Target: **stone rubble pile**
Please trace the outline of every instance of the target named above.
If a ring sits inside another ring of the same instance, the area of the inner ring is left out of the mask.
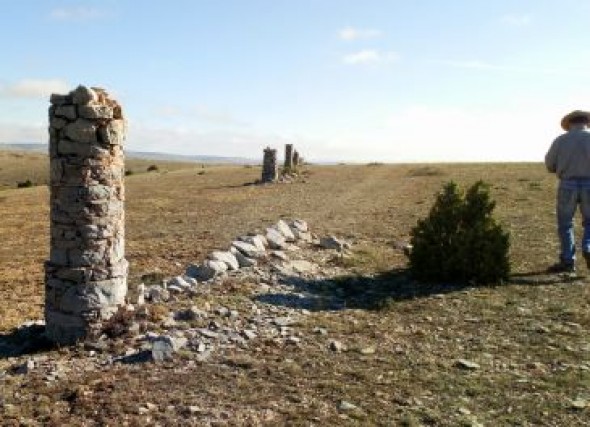
[[[45,266],[46,285],[45,302],[46,335],[58,344],[71,344],[100,328],[103,321],[112,315],[124,303],[127,291],[127,276],[128,264],[124,256],[124,186],[124,157],[122,145],[125,138],[126,124],[120,105],[103,89],[80,86],[66,95],[51,94],[49,113],[50,189],[50,257]]]
[[[47,360],[40,364],[45,356],[25,360],[14,366],[14,374],[25,374],[31,371],[46,373],[45,380],[50,382],[67,376],[69,371],[101,369],[106,365],[117,363],[167,362],[176,358],[179,352],[190,361],[203,362],[209,360],[213,355],[250,349],[258,351],[262,343],[282,347],[299,346],[312,339],[300,327],[303,319],[317,309],[318,298],[314,291],[315,283],[346,274],[345,268],[329,265],[327,261],[337,254],[336,250],[323,248],[320,242],[338,240],[332,236],[326,240],[311,233],[306,222],[301,220],[281,221],[265,229],[265,234],[253,233],[240,236],[231,242],[229,250],[212,251],[203,262],[190,265],[184,273],[150,286],[138,285],[135,304],[124,305],[112,318],[100,337],[81,342],[89,358],[75,358],[67,363]],[[224,282],[229,281],[250,286],[246,292],[246,297],[231,303],[209,298],[214,295],[224,295]],[[343,302],[335,296],[326,296],[320,301],[322,310],[344,308]],[[325,328],[316,328],[311,335],[321,335],[328,351],[333,351]],[[155,318],[155,314],[165,307],[163,317]],[[127,320],[118,324],[118,316]],[[11,349],[0,349],[7,355]],[[205,276],[194,277],[196,272]],[[351,247],[348,243],[342,242],[345,247]],[[272,249],[280,246],[284,249]]]

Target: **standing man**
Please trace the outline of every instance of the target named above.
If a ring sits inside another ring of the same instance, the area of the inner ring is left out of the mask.
[[[545,157],[545,163],[549,172],[555,173],[560,180],[557,196],[557,226],[561,246],[560,261],[548,269],[549,272],[575,272],[575,243],[573,221],[576,209],[579,204],[582,215],[584,231],[582,242],[582,251],[586,264],[590,269],[590,132],[588,128],[590,124],[590,112],[576,110],[564,116],[560,124],[566,132],[555,139]]]

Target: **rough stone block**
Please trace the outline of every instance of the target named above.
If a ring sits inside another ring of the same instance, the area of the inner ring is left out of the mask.
[[[82,85],[80,85],[73,91],[71,93],[72,100],[74,104],[81,105],[85,105],[98,100],[98,96],[96,92],[92,89]]]
[[[76,107],[73,105],[61,105],[56,107],[55,112],[55,116],[60,117],[62,117],[70,121],[76,120],[77,116]]]
[[[79,143],[94,144],[98,142],[97,133],[98,125],[94,122],[85,119],[80,118],[64,127],[64,135],[71,140]]]
[[[113,119],[113,108],[107,105],[99,105],[80,105],[78,108],[78,114],[81,118],[90,119]]]

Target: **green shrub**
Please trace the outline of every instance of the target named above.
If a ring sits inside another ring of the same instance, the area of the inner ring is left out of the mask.
[[[155,171],[158,171],[159,169],[159,167],[157,165],[153,164],[149,166],[148,165],[147,172]]]
[[[411,232],[410,270],[415,278],[422,281],[433,281],[440,282],[447,281],[476,284],[488,284],[502,282],[508,278],[510,267],[508,255],[509,247],[509,235],[491,215],[496,203],[490,199],[489,186],[482,181],[478,181],[464,195],[454,182],[447,183],[439,194],[427,218],[418,222]]]
[[[125,172],[125,176],[129,176],[134,174],[134,171],[130,169],[127,169]]]

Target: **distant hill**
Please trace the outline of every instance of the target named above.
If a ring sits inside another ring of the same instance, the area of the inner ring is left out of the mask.
[[[126,151],[125,153],[128,158],[149,160],[172,161],[186,162],[205,163],[220,163],[245,164],[258,163],[256,160],[242,157],[230,157],[206,155],[184,155],[156,152]],[[47,144],[31,143],[14,143],[6,144],[0,143],[0,150],[7,151],[25,151],[47,153],[48,149]]]

